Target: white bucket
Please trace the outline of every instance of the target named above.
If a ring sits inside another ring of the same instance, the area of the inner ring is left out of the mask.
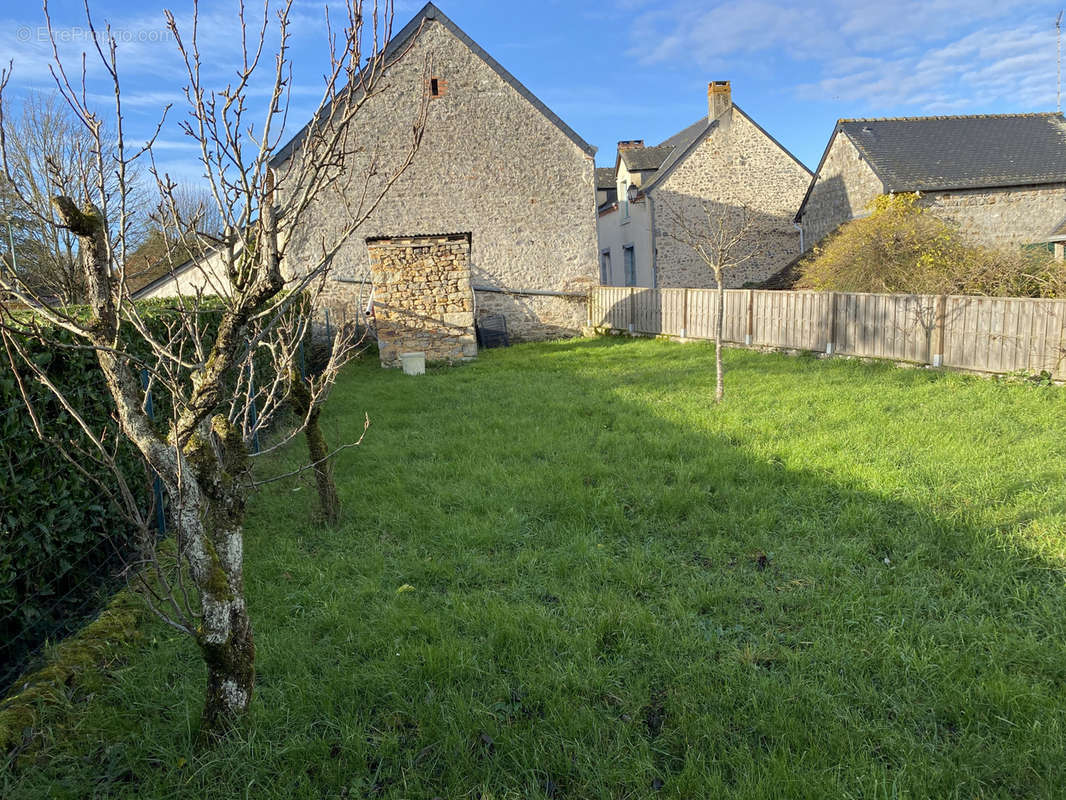
[[[408,352],[406,353],[401,353],[399,357],[401,361],[403,372],[407,375],[421,375],[425,374],[425,352]]]

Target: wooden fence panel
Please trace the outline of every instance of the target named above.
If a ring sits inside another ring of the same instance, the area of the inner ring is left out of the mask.
[[[753,344],[792,349],[824,351],[829,341],[832,294],[825,293],[799,292],[756,291],[754,295],[753,322]]]
[[[824,351],[831,341],[836,353],[930,364],[938,348],[937,296],[726,290],[725,299],[724,339],[742,345],[748,332],[750,300],[752,345]],[[943,365],[996,373],[1020,371],[1036,373],[1047,369],[1056,379],[1066,379],[1066,300],[950,296],[943,299]],[[717,295],[714,289],[656,289],[621,287],[596,287],[590,295],[589,317],[593,325],[637,332],[714,339]]]
[[[725,308],[723,336],[724,341],[733,343],[744,344],[747,333],[747,314],[749,290],[729,290],[725,291]],[[705,290],[714,297],[716,293],[712,290]],[[715,296],[714,303],[718,302]],[[712,330],[710,339],[714,333]]]
[[[711,295],[705,290],[698,290],[694,289],[689,291],[690,327],[688,331],[688,337],[693,338],[712,339],[714,334],[714,306]]]
[[[661,333],[673,336],[681,336],[685,326],[684,315],[684,289],[660,289],[662,312],[662,322]]]
[[[1066,377],[1064,327],[1066,320],[1066,300],[953,296],[946,299],[945,344],[944,365],[974,370],[1001,373],[1020,371],[1035,373],[1046,370],[1057,378]]]
[[[936,297],[926,295],[890,295],[851,293],[838,293],[836,297],[837,309],[834,351],[843,354],[902,361],[926,363],[931,359],[935,322]]]

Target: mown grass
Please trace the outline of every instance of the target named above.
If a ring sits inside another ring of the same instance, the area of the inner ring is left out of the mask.
[[[491,350],[470,366],[434,369],[418,380],[365,363],[345,373],[324,422],[334,443],[357,437],[367,411],[373,424],[363,446],[341,454],[337,468],[346,522],[331,532],[308,523],[314,492],[307,479],[273,484],[253,504],[247,531],[248,586],[258,645],[259,692],[247,727],[225,745],[197,752],[193,746],[204,672],[191,645],[156,624],[93,696],[77,694],[42,726],[37,745],[0,772],[3,797],[537,798],[1060,797],[1066,776],[1066,493],[1066,417],[1063,390],[856,362],[729,351],[726,404],[713,408],[713,346],[649,341],[587,340]],[[296,447],[262,468],[283,471],[299,462]]]

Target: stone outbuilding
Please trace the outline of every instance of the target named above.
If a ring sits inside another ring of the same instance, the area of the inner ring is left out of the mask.
[[[919,117],[839,120],[795,218],[803,232],[805,249],[811,248],[843,223],[865,215],[872,200],[881,194],[919,192],[922,203],[937,216],[953,224],[974,243],[999,247],[1047,245],[1061,253],[1066,224],[1066,121],[1060,113]]]
[[[742,211],[752,225],[743,248],[755,255],[726,274],[727,287],[737,287],[760,281],[784,267],[799,254],[800,236],[791,221],[811,178],[811,171],[733,102],[730,82],[718,81],[708,85],[708,114],[656,146],[646,146],[643,140],[619,141],[614,171],[616,198],[609,198],[601,188],[597,216],[601,284],[627,286],[709,288],[715,285],[712,272],[680,235],[679,226],[706,224],[708,216],[730,220]]]

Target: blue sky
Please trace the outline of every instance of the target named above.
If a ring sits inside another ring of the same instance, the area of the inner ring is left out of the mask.
[[[811,168],[815,168],[837,117],[1032,112],[1056,109],[1055,3],[957,0],[823,0],[806,4],[760,0],[674,0],[583,3],[546,0],[518,3],[441,0],[439,7],[583,137],[598,148],[597,164],[613,164],[615,143],[624,138],[657,143],[706,113],[706,82],[730,79],[735,102]],[[150,134],[166,102],[182,103],[182,70],[157,0],[90,0],[96,19],[110,23],[120,36],[119,59],[131,141]],[[52,48],[40,31],[43,15],[37,2],[7,3],[0,13],[0,61],[14,60],[13,93],[54,87],[47,68]],[[325,66],[323,2],[297,0],[293,37],[294,83],[291,129],[296,131],[313,109]],[[211,76],[220,87],[237,62],[239,41],[234,1],[206,0],[200,4],[202,46]],[[88,45],[82,0],[53,0],[49,7],[69,66],[80,77],[80,54]],[[194,143],[171,123],[161,134],[156,155],[175,176],[190,180],[196,172]],[[90,58],[89,93],[106,102],[108,88],[99,82],[100,70]],[[404,0],[396,4],[396,30],[423,4]],[[192,2],[176,0],[169,4],[179,21],[188,24]],[[262,13],[250,0],[249,14]]]

